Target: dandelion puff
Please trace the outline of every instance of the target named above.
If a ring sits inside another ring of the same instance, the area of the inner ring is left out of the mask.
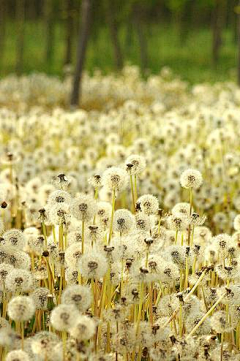
[[[37,236],[32,238],[30,244],[28,241],[28,247],[30,250],[31,251],[38,255],[41,255],[44,250],[44,236],[40,235]]]
[[[23,292],[28,291],[31,289],[33,281],[31,272],[27,270],[21,269],[12,269],[14,270],[10,271],[6,278],[6,287],[9,291],[14,292],[18,291]]]
[[[216,311],[211,318],[211,326],[215,332],[220,333],[229,332],[236,326],[237,322],[237,320],[235,323],[233,319],[232,322],[234,323],[229,322],[227,313],[224,311]]]
[[[170,246],[165,250],[164,255],[166,257],[162,257],[165,259],[169,259],[176,265],[180,268],[184,267],[185,266],[186,258],[186,251],[185,253],[186,247],[179,246],[175,245],[171,245],[173,246]]]
[[[68,189],[71,183],[70,179],[65,175],[66,174],[61,173],[58,175],[53,177],[52,182],[55,187],[59,189],[64,190]]]
[[[61,304],[56,307],[55,307],[51,313],[50,318],[50,322],[54,328],[58,331],[67,331],[74,326],[79,315],[79,312],[75,306],[71,304]]]
[[[56,204],[61,204],[63,203],[70,204],[72,199],[70,194],[68,192],[61,190],[55,190],[57,191],[53,191],[49,196],[47,202],[50,207]]]
[[[201,310],[201,305],[200,301],[196,296],[192,295],[186,300],[188,301],[184,301],[183,306],[182,304],[183,313],[183,317],[186,318],[193,313],[197,312],[200,308]]]
[[[136,216],[135,214],[135,219],[136,229],[137,229],[141,231],[146,231],[146,232],[150,231],[151,225],[150,219],[149,216],[142,212],[137,212]]]
[[[1,265],[0,263],[0,280],[2,283],[5,282],[7,275],[15,268],[11,265],[6,263],[2,263]]]
[[[79,270],[83,277],[86,278],[94,278],[99,279],[103,277],[107,271],[108,266],[106,258],[102,253],[97,252],[93,250],[94,251],[85,254],[80,258],[79,265]]]
[[[79,220],[88,222],[89,221],[93,218],[96,212],[97,207],[97,203],[91,196],[83,194],[81,194],[71,202],[71,212],[74,217]]]
[[[134,216],[133,215],[129,210],[125,209],[119,209],[114,213],[113,226],[113,230],[116,232],[120,232],[120,234],[125,234],[131,231],[134,226],[135,222]]]
[[[40,288],[36,288],[31,295],[32,299],[33,299],[35,306],[37,310],[47,310],[48,306],[48,297],[50,293],[49,289],[44,287],[38,287]]]
[[[29,354],[22,350],[12,350],[14,351],[10,351],[6,356],[6,361],[30,361]]]
[[[189,218],[183,213],[175,213],[168,217],[167,222],[170,229],[176,231],[181,231],[186,230],[189,224]]]
[[[18,250],[12,249],[12,247],[9,251],[7,262],[10,264],[11,264],[16,268],[18,268],[28,270],[30,269],[31,259],[30,261],[30,256],[25,252]]]
[[[2,218],[0,218],[0,236],[4,231],[4,223]]]
[[[25,321],[30,320],[33,315],[35,311],[35,306],[32,298],[27,296],[18,296],[11,299],[8,305],[8,307],[7,311],[10,318],[15,321]]]
[[[236,232],[240,231],[240,215],[237,215],[234,219],[233,226],[235,230],[236,231],[238,231]]]
[[[74,285],[78,283],[78,276],[79,274],[78,269],[77,267],[73,268],[75,267],[70,267],[66,269],[65,274],[66,280],[69,286],[70,285]]]
[[[190,189],[188,188],[197,189],[201,187],[203,181],[202,176],[202,175],[198,170],[194,169],[186,169],[181,175],[180,179],[180,183],[183,188],[185,188]]]
[[[13,329],[9,328],[2,328],[0,331],[0,346],[6,347],[10,349],[15,348],[19,348],[19,342],[20,338],[19,336]]]
[[[102,179],[100,175],[99,174],[95,174],[93,175],[88,179],[88,183],[95,188],[97,188],[101,186],[102,184]]]
[[[124,190],[127,186],[128,178],[127,172],[123,169],[118,167],[111,167],[107,169],[103,172],[102,178],[102,182],[103,186],[111,191],[119,192]]]
[[[91,305],[92,297],[91,291],[89,287],[87,286],[79,285],[75,285],[73,286],[69,286],[64,290],[62,295],[61,300],[63,304],[71,304],[75,305],[77,309],[81,312],[85,312],[89,307]]]
[[[4,329],[11,329],[11,327],[9,323],[5,318],[1,317],[0,318],[0,331]]]
[[[202,226],[206,220],[206,216],[205,215],[201,216],[198,213],[194,212],[193,212],[189,218],[189,223],[195,227],[198,226]]]
[[[179,304],[178,299],[175,294],[170,294],[172,295],[167,295],[162,297],[159,302],[157,311],[158,311],[159,316],[172,316],[172,315],[178,306]]]
[[[199,323],[205,314],[205,313],[197,311],[195,312],[193,312],[187,317],[185,325],[186,325],[186,329],[190,331],[189,332]],[[196,335],[205,335],[209,334],[211,330],[211,326],[210,319],[208,318],[204,320],[204,321],[198,328],[195,332]]]
[[[97,203],[97,212],[96,214],[100,219],[105,218],[109,218],[111,216],[112,208],[111,204],[107,202],[103,201],[101,201]]]
[[[133,258],[136,251],[136,248],[132,240],[133,238],[130,234],[129,236],[123,237],[122,238],[118,237],[113,237],[112,241],[111,243],[114,248],[112,251],[113,262],[114,261],[116,261],[126,259],[124,260]]]
[[[187,216],[191,215],[190,214],[190,209],[191,207],[189,203],[185,202],[180,202],[182,203],[177,203],[172,209],[172,214],[178,213],[182,213],[186,215]]]
[[[217,251],[220,257],[225,258],[226,258],[228,251],[228,245],[232,243],[232,237],[227,234],[223,234],[225,233],[221,234],[220,234],[212,238],[212,241],[215,247],[216,247],[216,251]]]
[[[130,173],[133,175],[138,175],[142,173],[145,170],[146,166],[146,162],[144,157],[139,155],[131,155],[126,159],[125,164],[127,167],[127,169],[130,169]],[[128,166],[131,165],[131,167]]]
[[[137,200],[137,204],[144,214],[151,215],[156,214],[159,208],[159,203],[158,199],[154,196],[150,194],[147,194],[142,196]]]
[[[75,243],[79,243],[82,242],[82,229],[80,228],[75,230],[74,230],[68,233],[67,240],[68,240],[68,244],[69,246]]]
[[[230,265],[229,266],[225,265],[225,267],[222,263],[215,266],[215,271],[220,279],[227,281],[227,280],[232,279],[232,280],[235,279],[239,278],[239,266],[238,264],[234,265],[235,262],[237,263],[237,261],[235,261]]]
[[[74,326],[69,331],[70,335],[76,339],[79,340],[88,340],[93,337],[96,331],[96,325],[95,321],[91,318],[87,316],[83,315],[82,315],[77,318],[77,319]]]
[[[212,303],[213,304],[216,302],[219,297],[218,295],[218,291],[217,288],[210,287],[206,287],[204,290],[205,298],[207,303],[210,304]]]
[[[218,294],[220,298],[223,294],[224,296],[221,301],[223,304],[232,306],[239,305],[240,293],[240,289],[239,285],[230,284],[228,287],[220,287],[218,290]]]
[[[21,250],[25,247],[26,241],[26,240],[25,236],[23,232],[17,229],[13,229],[6,231],[3,235],[3,237],[7,246],[10,246],[15,248]]]
[[[92,245],[96,243],[101,242],[103,234],[101,228],[94,224],[90,225],[89,225],[86,230],[86,237]]]
[[[165,260],[162,264],[162,266],[160,272],[160,276],[161,282],[166,283],[164,284],[170,285],[174,282],[177,282],[179,279],[180,275],[178,267],[173,263],[171,262],[165,262]]]
[[[54,346],[56,346],[59,341],[59,338],[55,333],[51,332],[44,331],[40,331],[33,336],[31,342],[31,346],[32,352],[36,355],[43,356],[45,359],[49,355]]]
[[[202,226],[197,226],[196,228],[195,226],[194,233],[195,237],[201,239],[201,241],[205,242],[211,239],[212,235],[211,231],[208,227]]]
[[[50,207],[49,210],[49,219],[51,223],[51,224],[56,225],[66,224],[68,221],[70,217],[69,208],[69,204],[65,203],[56,203],[56,204]]]
[[[77,265],[80,258],[81,258],[82,254],[82,247],[80,242],[76,242],[78,243],[74,243],[67,248],[65,254],[65,258],[66,262],[69,267],[73,267]]]

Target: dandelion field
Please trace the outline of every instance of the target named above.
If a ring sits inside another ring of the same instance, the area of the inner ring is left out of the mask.
[[[96,72],[91,76],[84,74],[82,89],[82,109],[69,110],[66,101],[69,97],[71,82],[67,75],[63,81],[46,75],[12,76],[0,80],[0,204],[1,208],[0,229],[0,361],[141,361],[189,361],[193,360],[224,361],[240,360],[240,200],[239,183],[240,137],[239,130],[240,108],[240,90],[234,83],[199,84],[190,86],[172,74],[168,68],[163,68],[160,75],[150,75],[143,81],[137,67],[126,66],[120,74],[106,75]]]

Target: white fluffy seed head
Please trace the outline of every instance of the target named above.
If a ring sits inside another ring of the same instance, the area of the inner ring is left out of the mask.
[[[90,196],[89,195],[81,194],[71,202],[71,212],[73,216],[77,219],[81,221],[89,222],[94,216],[96,212],[97,208],[97,202]]]
[[[7,275],[15,268],[11,265],[6,263],[2,263],[1,265],[0,263],[0,282],[5,282]]]
[[[159,208],[159,203],[158,199],[154,196],[150,194],[148,194],[141,196],[137,201],[137,206],[138,204],[142,212],[148,215],[151,215],[156,214]]]
[[[31,340],[31,348],[33,353],[37,355],[40,355],[45,358],[48,358],[52,350],[57,344],[60,341],[58,336],[55,333],[51,332],[44,331],[40,331],[33,336]],[[52,357],[48,359],[52,360]]]
[[[25,247],[26,241],[25,234],[24,236],[23,232],[17,229],[11,229],[7,231],[3,234],[3,236],[6,245],[21,250]]]
[[[30,361],[30,359],[28,355],[25,351],[21,350],[13,350],[8,353],[6,357],[6,361]]]
[[[234,223],[233,224],[234,228],[236,231],[240,231],[240,214],[238,215],[234,218]]]
[[[83,341],[88,340],[94,336],[96,329],[96,325],[95,321],[91,318],[87,316],[83,315],[79,316],[74,327],[69,330],[71,336],[76,339],[80,341],[85,340]]]
[[[132,230],[134,226],[135,220],[133,215],[129,210],[125,209],[119,209],[114,213],[113,226],[113,230],[117,232],[119,232],[125,234]]]
[[[111,191],[115,191],[119,192],[124,190],[126,188],[128,180],[128,176],[127,172],[123,169],[118,167],[111,167],[104,171],[102,178],[102,182],[103,186]]]
[[[0,317],[0,330],[7,329],[11,329],[10,323],[4,318],[2,317]]]
[[[187,227],[189,223],[189,220],[187,216],[183,213],[175,213],[168,217],[168,224],[170,229],[176,231],[181,231],[186,230]]]
[[[36,309],[40,310],[47,310],[48,302],[48,296],[50,293],[49,289],[44,287],[38,287],[40,288],[36,288],[31,295],[32,298],[34,302]]]
[[[49,219],[51,223],[51,224],[55,225],[66,224],[68,221],[70,217],[69,208],[69,204],[65,203],[55,203],[49,207]]]
[[[202,175],[198,170],[194,169],[186,169],[181,175],[180,179],[180,183],[182,187],[187,189],[191,188],[193,189],[197,189],[201,186],[203,181],[202,176]]]
[[[51,193],[48,198],[48,205],[51,206],[57,204],[61,204],[63,203],[70,204],[71,200],[71,196],[68,192],[61,190],[56,190]]]
[[[77,309],[74,305],[68,304],[61,304],[56,307],[55,307],[51,313],[50,320],[51,323],[54,328],[59,331],[66,331],[75,326],[79,313]]]
[[[81,312],[85,312],[89,307],[91,305],[92,297],[91,291],[89,287],[88,286],[78,285],[74,285],[72,286],[68,286],[63,292],[61,299],[62,304],[67,304],[67,305],[71,304],[75,305],[77,309]]]
[[[146,162],[144,157],[139,155],[131,155],[126,159],[125,163],[127,171],[132,175],[138,175],[142,173],[146,167]]]
[[[83,277],[86,278],[94,278],[98,279],[103,277],[107,271],[108,266],[106,258],[102,253],[92,250],[94,251],[86,253],[80,258],[79,265],[79,270]]]
[[[33,315],[35,311],[35,306],[32,298],[27,296],[18,296],[11,299],[8,305],[8,309],[7,311],[10,318],[15,321],[26,321],[30,319]]]
[[[18,291],[23,292],[28,291],[31,289],[33,281],[31,272],[27,270],[21,269],[12,269],[14,270],[10,271],[6,278],[6,287],[9,291],[14,292]]]
[[[172,213],[174,214],[175,213],[182,213],[186,215],[190,215],[190,204],[185,202],[179,202],[181,203],[177,203],[172,209]]]

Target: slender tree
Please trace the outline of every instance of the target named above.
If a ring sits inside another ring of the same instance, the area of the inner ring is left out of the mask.
[[[45,52],[44,56],[48,69],[50,69],[52,64],[53,57],[54,41],[54,28],[53,7],[53,1],[51,0],[45,0],[44,5],[44,13],[45,33],[45,37],[46,41],[45,46]]]
[[[66,23],[65,32],[66,30],[65,38],[66,42],[65,51],[65,55],[64,64],[71,64],[72,60],[72,44],[74,37],[74,23],[73,14],[74,10],[73,7],[74,3],[73,0],[65,0],[64,2],[65,8],[64,10]]]
[[[148,62],[148,58],[147,41],[144,30],[143,14],[144,10],[139,3],[136,3],[133,7],[133,15],[135,27],[138,39],[139,44],[140,54],[141,67],[143,71],[147,68]]]
[[[71,106],[75,107],[79,104],[79,100],[81,91],[82,75],[83,70],[85,61],[87,47],[89,39],[91,23],[92,6],[93,0],[82,0],[81,9],[81,25],[79,28],[77,55],[76,65],[73,79],[73,83],[70,101]]]
[[[16,5],[16,18],[17,22],[16,37],[16,72],[19,76],[22,73],[23,67],[24,44],[24,31],[25,11],[25,0],[17,0]]]
[[[110,32],[110,35],[113,47],[114,55],[115,65],[117,69],[121,69],[123,66],[123,57],[120,43],[119,38],[118,23],[116,17],[116,9],[114,5],[117,4],[111,0],[106,0],[105,3],[107,19],[108,24]]]
[[[0,69],[2,70],[3,63],[4,57],[5,40],[6,30],[5,32],[6,20],[6,0],[0,0],[0,47],[1,51],[0,62]]]
[[[220,48],[222,43],[222,30],[224,22],[225,8],[225,0],[215,0],[215,6],[213,11],[212,26],[213,31],[212,52],[212,56],[213,64],[216,65],[219,59]]]
[[[239,87],[240,85],[240,0],[239,0],[236,8],[237,18],[237,39],[238,47],[237,64],[237,80]]]

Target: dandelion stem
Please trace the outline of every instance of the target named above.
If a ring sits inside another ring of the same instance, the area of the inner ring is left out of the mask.
[[[221,301],[225,296],[225,293],[220,297],[219,298],[208,311],[202,318],[198,323],[192,330],[188,336],[187,335],[187,339],[192,336],[201,325],[207,318],[216,307]]]
[[[109,235],[108,244],[110,244],[113,230],[113,222],[115,207],[115,190],[113,190],[112,195],[112,210],[111,215],[110,228]]]
[[[135,197],[134,192],[133,181],[133,177],[131,173],[130,175],[130,184],[131,188],[132,200],[132,208],[134,214],[135,212]]]
[[[84,244],[85,240],[84,240],[85,226],[85,222],[86,221],[82,220],[82,254],[84,254]]]

